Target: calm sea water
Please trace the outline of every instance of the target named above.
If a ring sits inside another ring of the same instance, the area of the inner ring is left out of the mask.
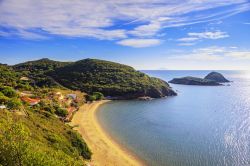
[[[97,116],[101,124],[114,139],[144,161],[147,165],[154,166],[207,166],[220,166],[224,165],[233,166],[243,166],[250,165],[250,72],[236,71],[221,71],[228,79],[234,81],[228,86],[208,87],[200,86],[170,85],[178,92],[178,96],[148,101],[116,101],[108,103],[98,109]],[[193,76],[204,77],[210,71],[143,71],[148,74],[162,79],[168,81],[174,77]]]

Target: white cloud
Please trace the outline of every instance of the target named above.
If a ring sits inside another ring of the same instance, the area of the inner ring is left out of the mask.
[[[220,53],[221,53],[222,49],[223,50],[225,49],[222,47],[217,47],[213,46],[215,47],[211,47],[195,49],[188,53],[176,55],[177,56],[170,57],[170,59],[183,60],[190,61],[214,61],[219,60],[223,58]]]
[[[188,36],[195,37],[199,39],[219,39],[229,37],[229,36],[226,32],[216,31],[214,32],[209,32],[193,33],[188,33]]]
[[[177,41],[186,42],[190,42],[195,41],[200,39],[197,37],[187,37],[183,38],[177,39]]]
[[[158,45],[162,42],[158,39],[126,39],[122,40],[116,43],[120,45],[133,47],[138,48],[153,46]]]
[[[198,41],[199,41],[203,39],[209,39],[213,40],[225,38],[229,37],[229,36],[226,32],[218,31],[208,31],[204,32],[191,32],[187,34],[188,36],[189,37],[180,38],[176,40],[182,43],[177,44],[183,46],[188,46],[196,44],[196,43],[193,42]],[[193,43],[190,43],[191,42]]]
[[[13,38],[18,37],[25,39],[32,40],[41,40],[48,39],[49,37],[36,33],[20,29],[21,30],[11,30],[8,32],[0,30],[0,36],[5,37]]]
[[[185,43],[180,43],[177,45],[182,46],[191,46],[196,44],[197,43],[187,42]]]
[[[236,47],[225,47],[211,46],[213,47],[208,47],[195,49],[189,52],[182,53],[182,52],[174,56],[169,57],[169,59],[175,60],[194,61],[216,61],[228,59],[235,60],[250,60],[250,50],[241,50]]]
[[[248,0],[222,0],[218,1],[214,0],[197,0],[193,1],[187,0],[179,0],[175,1],[165,0],[108,0],[104,1],[96,0],[58,0],[54,1],[48,0],[41,0],[37,1],[31,0],[2,0],[0,3],[0,27],[15,29],[17,31],[6,31],[2,33],[12,33],[21,37],[33,35],[33,38],[41,38],[41,36],[57,35],[71,37],[89,37],[104,40],[114,40],[138,37],[142,38],[154,38],[158,36],[160,31],[164,28],[169,27],[183,26],[203,22],[214,21],[223,17],[227,17],[234,14],[248,10],[250,7]],[[203,14],[198,12],[216,8],[228,6],[227,10],[222,12],[220,11]],[[207,34],[208,37],[215,38],[212,34]]]
[[[142,25],[137,27],[133,30],[129,31],[128,33],[133,35],[136,36],[141,37],[154,36],[161,28],[161,24],[158,22],[153,22],[151,23],[146,25]]]

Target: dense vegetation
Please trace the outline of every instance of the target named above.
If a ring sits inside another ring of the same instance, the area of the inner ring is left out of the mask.
[[[57,82],[66,87],[72,89],[79,89],[88,93],[99,92],[103,93],[106,96],[118,97],[123,98],[135,98],[143,96],[148,96],[156,98],[166,96],[176,95],[176,93],[171,89],[167,83],[159,79],[150,77],[147,75],[132,68],[132,67],[112,62],[105,61],[101,60],[91,59],[86,59],[84,60],[78,61],[56,69],[53,71],[49,72],[49,75],[53,77]]]
[[[104,95],[100,92],[94,92],[93,94],[89,94],[86,96],[86,100],[89,101],[93,101],[100,100],[104,99]]]
[[[56,115],[63,117],[67,115],[66,110],[61,108],[59,103],[55,100],[49,98],[50,94],[53,89],[49,88],[42,88],[36,85],[30,80],[20,80],[24,75],[24,71],[19,70],[15,71],[12,67],[5,65],[0,65],[0,105],[4,105],[8,108],[0,110],[0,165],[9,166],[20,165],[50,165],[54,166],[67,165],[84,165],[84,159],[91,159],[91,153],[86,144],[79,134],[75,132],[72,128],[65,124]],[[34,97],[41,97],[41,102],[35,106],[31,106],[20,100],[20,95],[21,91],[30,91]],[[14,110],[20,110],[16,112],[10,112]]]
[[[17,165],[52,165],[56,166],[73,165],[83,165],[83,158],[90,159],[91,153],[79,135],[69,127],[63,124],[59,119],[52,116],[48,117],[44,114],[38,111],[31,110],[27,110],[29,117],[25,117],[16,115],[5,111],[0,111],[0,165],[12,166]]]
[[[176,95],[176,93],[171,89],[167,83],[159,79],[150,77],[144,73],[134,70],[132,67],[112,62],[100,60],[92,59],[87,59],[75,62],[60,62],[54,61],[47,59],[41,59],[41,60],[25,62],[14,66],[14,69],[22,72],[26,76],[33,80],[35,85],[41,87],[64,87],[75,90],[80,90],[89,93],[100,92],[106,96],[110,96],[118,98],[135,98],[143,96],[148,96],[156,98],[167,96]]]

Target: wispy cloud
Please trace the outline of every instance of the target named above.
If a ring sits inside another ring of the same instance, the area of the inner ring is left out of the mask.
[[[186,46],[194,45],[196,43],[193,43],[201,40],[204,39],[209,39],[213,40],[225,38],[229,37],[229,36],[226,32],[218,31],[210,32],[212,31],[208,31],[204,32],[191,32],[187,34],[187,37],[177,39],[177,41],[182,42],[178,44],[184,46]],[[190,43],[191,41],[192,43],[192,44]]]
[[[214,61],[223,60],[227,58],[229,58],[232,60],[250,60],[250,50],[241,50],[236,47],[225,47],[211,46],[213,47],[208,47],[195,49],[190,51],[191,52],[180,53],[174,56],[169,57],[169,59],[179,60],[194,61]]]
[[[24,39],[33,40],[42,40],[47,39],[50,37],[43,35],[42,35],[38,33],[26,30],[18,29],[7,30],[9,31],[1,30],[0,28],[0,37],[5,37],[14,38],[19,37]]]
[[[185,43],[180,43],[177,45],[182,46],[191,46],[197,44],[193,42],[183,42]]]
[[[41,0],[37,1],[29,0],[2,0],[0,3],[0,26],[6,28],[16,29],[16,32],[10,31],[6,31],[3,33],[12,33],[23,38],[30,36],[33,38],[45,36],[57,35],[69,37],[86,37],[95,38],[103,40],[120,40],[139,37],[142,38],[153,38],[158,37],[160,32],[163,28],[170,27],[183,26],[203,22],[213,21],[217,19],[230,16],[250,9],[250,5],[248,0],[222,0],[218,1],[214,0],[197,0],[193,1],[187,0],[179,0],[175,1],[165,0],[108,0],[104,1],[94,0],[90,1],[80,0],[58,0],[54,1],[48,0]],[[227,10],[221,12],[218,10],[201,14],[198,12],[218,8],[223,8],[227,6]],[[206,35],[210,37],[214,36],[210,34]],[[30,31],[36,29],[39,31]],[[202,34],[196,34],[197,37]]]
[[[195,41],[201,39],[197,37],[187,37],[183,38],[177,39],[177,41],[186,42],[190,42]]]
[[[229,37],[229,36],[226,32],[216,31],[214,32],[209,32],[193,33],[188,33],[188,37],[189,36],[193,38],[195,37],[199,39],[219,39]]]
[[[117,44],[125,46],[128,46],[138,48],[153,46],[158,45],[161,43],[161,40],[157,39],[124,39],[126,40],[122,40],[118,42],[117,43]]]

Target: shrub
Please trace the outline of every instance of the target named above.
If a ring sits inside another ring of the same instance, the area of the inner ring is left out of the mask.
[[[66,117],[68,114],[67,110],[62,108],[57,108],[55,112],[56,115],[57,113],[57,115],[62,117]]]
[[[54,108],[53,108],[49,106],[44,106],[43,108],[45,111],[53,114],[55,112]]]
[[[10,98],[16,97],[17,96],[16,91],[12,88],[7,86],[2,88],[1,87],[1,92],[6,96]]]
[[[96,96],[91,95],[87,95],[86,99],[88,100],[86,101],[95,101],[96,100]]]
[[[73,165],[77,166],[79,165],[83,165],[82,161],[71,157],[66,154],[61,150],[53,149],[48,146],[45,146],[39,142],[35,141],[30,137],[31,135],[30,131],[24,124],[17,121],[12,121],[11,119],[7,121],[2,119],[0,122],[0,166],[26,166],[30,165],[39,166],[52,165],[56,166]]]
[[[104,96],[101,92],[94,92],[93,95],[94,96],[96,97],[96,100],[101,100],[105,97]]]
[[[9,98],[5,96],[1,91],[0,94],[0,104],[6,104],[9,100]]]
[[[80,135],[74,131],[68,131],[67,133],[69,134],[72,145],[72,146],[77,148],[81,156],[86,159],[91,159],[92,152],[90,150],[87,146],[86,143],[85,143]]]
[[[7,108],[10,109],[19,109],[22,104],[20,100],[15,98],[14,99],[10,99],[7,103]]]

